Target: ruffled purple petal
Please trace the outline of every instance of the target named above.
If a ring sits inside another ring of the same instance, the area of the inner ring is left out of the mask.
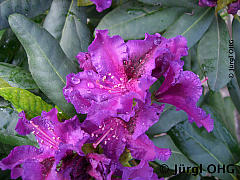
[[[236,0],[238,1],[231,3],[228,7],[228,14],[232,14],[233,15],[237,14],[238,10],[240,10],[240,0]]]
[[[146,34],[144,40],[129,40],[126,44],[128,48],[129,59],[125,64],[125,71],[128,77],[128,79],[137,79],[141,77],[143,75],[147,76],[151,76],[153,68],[154,69],[155,68],[156,50],[161,42],[162,40],[162,36],[161,38],[160,34],[156,33],[157,34],[153,35]]]
[[[177,66],[173,69],[180,69],[182,68],[184,63],[180,59],[181,57],[186,56],[188,55],[187,40],[182,36],[179,36],[169,39],[162,38],[162,43],[158,46],[156,54],[157,54],[156,63],[156,68],[152,71],[152,75],[157,78],[159,78],[162,76],[166,77],[166,74],[169,68],[170,64],[175,63],[175,66]],[[176,70],[175,73],[177,72]],[[177,64],[178,62],[178,66]]]
[[[142,160],[137,166],[133,167],[123,167],[122,169],[123,173],[122,176],[122,180],[127,180],[131,179],[136,180],[158,180],[158,179],[155,173],[153,173],[153,169],[149,166],[147,161]]]
[[[23,172],[23,169],[19,166],[17,167],[16,167],[12,169],[11,170],[11,179],[16,179],[21,176],[22,176]]]
[[[2,170],[11,169],[12,169],[19,165],[23,163],[28,159],[36,158],[37,157],[42,154],[42,150],[40,150],[37,148],[33,146],[28,145],[24,145],[22,146],[18,146],[13,149],[8,156],[0,161],[0,167]]]
[[[101,12],[106,9],[110,7],[112,3],[112,0],[91,0],[96,6],[96,10],[99,12]]]
[[[83,144],[86,142],[89,137],[89,135],[81,129],[81,125],[79,120],[78,120],[77,116],[74,116],[74,117],[68,120],[65,120],[59,127],[59,132],[61,132],[61,135],[59,135],[60,139],[63,142],[68,145],[73,145],[75,149],[75,151],[79,153],[80,154],[82,153],[81,149]]]
[[[95,39],[91,45],[88,48],[89,53],[90,53],[93,66],[94,66],[99,74],[103,76],[107,76],[109,73],[120,82],[121,82],[120,78],[126,79],[125,78],[125,74],[123,65],[123,61],[127,59],[128,57],[127,51],[127,47],[123,39],[119,36],[114,36],[112,37],[108,36],[108,30],[97,30],[96,32]]]
[[[26,135],[31,133],[33,131],[31,126],[28,124],[30,124],[28,120],[27,121],[26,116],[24,112],[25,111],[23,111],[19,113],[19,117],[20,117],[17,124],[15,129],[18,134],[22,135]]]
[[[166,86],[168,88],[162,87],[161,86],[159,90],[156,94],[156,97],[159,102],[171,104],[175,106],[180,109],[184,110],[188,115],[190,118],[190,122],[195,121],[196,123],[199,127],[204,126],[208,132],[212,131],[213,129],[213,119],[210,118],[210,115],[206,115],[206,113],[201,109],[196,106],[196,104],[198,100],[202,93],[201,81],[200,80],[197,76],[197,75],[192,72],[188,71],[183,71],[180,75],[178,81],[173,84],[169,85],[169,82],[165,84],[162,84],[162,86]],[[171,74],[168,75],[171,76]]]
[[[217,5],[217,0],[199,0],[199,6],[206,6],[213,7]]]
[[[86,70],[92,70],[96,72],[96,69],[95,68],[92,64],[91,57],[89,53],[87,52],[80,52],[76,57],[77,59],[81,69]]]
[[[148,137],[148,136],[144,134],[140,136],[135,140],[130,140],[127,147],[131,152],[132,157],[136,159],[142,160],[151,161],[155,160],[156,158],[162,161],[164,161],[168,160],[171,155],[171,150],[169,149],[164,149],[156,147],[153,143]]]
[[[37,160],[31,159],[33,160],[29,160],[25,162],[22,166],[23,170],[22,177],[23,180],[40,180],[44,179],[47,174],[43,174],[42,172],[44,168],[42,164]]]
[[[135,111],[135,116],[132,117],[131,120],[134,121],[134,131],[131,137],[133,140],[137,139],[140,135],[144,134],[149,128],[159,120],[160,115],[164,108],[164,105],[151,104],[151,95],[152,94],[148,93],[146,103],[144,104],[140,101],[136,100],[137,102],[137,106],[134,107]]]
[[[112,166],[110,165],[111,161],[110,159],[106,158],[106,156],[102,154],[98,154],[92,153],[94,154],[88,154],[87,156],[89,159],[91,165],[91,169],[88,172],[90,175],[96,179],[108,179],[110,180],[112,175],[113,174],[115,169],[110,167]]]

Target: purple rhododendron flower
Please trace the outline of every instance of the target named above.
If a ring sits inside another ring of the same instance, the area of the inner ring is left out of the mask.
[[[36,117],[29,121],[25,118],[24,112],[21,112],[19,121],[16,127],[16,131],[23,136],[32,132],[35,136],[38,142],[40,149],[33,146],[26,145],[15,147],[8,156],[0,161],[0,168],[4,170],[7,169],[11,169],[11,177],[14,179],[20,176],[24,179],[33,180],[52,179],[86,179],[104,174],[104,176],[111,176],[112,172],[110,170],[108,173],[105,167],[100,168],[99,166],[108,166],[111,160],[102,155],[96,154],[89,154],[85,156],[81,149],[83,143],[85,143],[89,136],[88,134],[81,130],[79,120],[75,117],[62,123],[59,122],[57,116],[57,109],[53,108],[50,112],[43,112],[41,116]]]
[[[199,5],[202,6],[206,6],[213,7],[217,5],[217,0],[199,0]]]
[[[132,167],[123,167],[118,161],[114,161],[108,158],[104,154],[90,153],[86,155],[81,151],[83,144],[88,140],[89,135],[81,129],[79,120],[75,117],[62,123],[58,121],[57,114],[57,109],[53,108],[50,112],[43,112],[42,115],[34,118],[30,121],[27,120],[24,112],[19,113],[20,118],[16,127],[16,131],[23,136],[32,132],[35,136],[39,145],[39,148],[27,145],[18,146],[13,149],[8,156],[0,161],[0,167],[2,170],[11,169],[11,178],[15,179],[21,176],[22,179],[35,180],[39,180],[46,179],[53,180],[57,179],[62,180],[79,179],[89,179],[94,178],[97,180],[101,180],[105,179],[108,180],[115,179],[111,176],[123,176],[122,179],[126,180],[130,178],[135,179],[147,179],[145,180],[158,179],[157,175],[153,173],[153,169],[148,165],[147,161],[142,160],[139,165]]]
[[[159,120],[159,116],[163,109],[164,105],[151,104],[150,93],[145,104],[140,101],[141,100],[136,100],[136,104],[134,107],[135,115],[127,122],[122,119],[118,117],[107,117],[101,122],[99,126],[94,124],[95,120],[95,116],[88,116],[83,125],[83,129],[91,135],[91,141],[95,149],[100,143],[107,157],[113,159],[117,161],[123,152],[125,148],[129,149],[133,158],[141,160],[149,161],[153,161],[157,158],[163,161],[165,161],[170,157],[171,153],[170,149],[162,149],[155,146],[145,133],[148,129],[150,127]]]
[[[108,30],[98,30],[95,39],[88,49],[88,53],[80,53],[77,57],[81,67],[85,70],[76,74],[69,74],[67,77],[67,86],[62,90],[67,101],[73,104],[78,113],[86,113],[91,114],[100,111],[108,111],[110,115],[115,116],[118,114],[126,115],[124,118],[127,122],[132,115],[132,98],[141,99],[144,103],[148,88],[156,81],[156,78],[151,76],[152,71],[155,67],[155,60],[161,52],[157,48],[161,40],[160,34],[152,35],[146,34],[145,40],[131,40],[126,43],[124,41],[120,36],[108,37]],[[102,119],[105,114],[102,113]]]
[[[237,14],[238,10],[240,10],[240,0],[237,0],[237,1],[230,4],[229,3],[228,10],[228,14],[233,14],[233,15]]]
[[[187,41],[182,36],[178,36],[175,38],[169,39],[162,42],[159,48],[161,49],[162,55],[157,58],[156,63],[156,69],[153,70],[153,76],[158,78],[163,77],[165,78],[160,88],[155,93],[155,97],[158,102],[166,103],[171,104],[175,106],[179,109],[184,110],[188,114],[190,123],[191,122],[195,121],[198,127],[204,126],[208,132],[212,131],[214,126],[213,119],[210,118],[210,115],[207,115],[202,109],[197,107],[196,104],[202,93],[201,82],[197,75],[192,72],[188,71],[183,71],[183,61],[179,60],[181,56],[187,56]]]
[[[110,7],[112,3],[112,0],[91,0],[96,6],[96,10],[99,12],[101,12],[106,9]]]

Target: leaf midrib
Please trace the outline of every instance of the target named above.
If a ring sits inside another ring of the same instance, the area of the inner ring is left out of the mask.
[[[185,35],[183,34],[185,34],[193,28],[191,27],[194,27],[198,22],[202,20],[204,16],[208,13],[211,8],[208,8],[199,18],[195,21],[194,22],[191,26],[188,27],[190,28],[185,29],[187,30],[180,34],[183,36]]]
[[[31,39],[32,41],[30,42],[34,42],[34,43],[38,48],[40,51],[40,52],[44,58],[45,59],[46,59],[48,63],[53,70],[57,75],[62,82],[66,85],[66,82],[64,80],[53,65],[50,60],[46,55],[42,49],[39,45],[36,40],[31,34],[31,33],[28,32],[30,31],[25,31],[25,34],[29,34],[28,35]],[[15,18],[15,22],[17,22],[19,30],[20,29],[22,28],[23,29],[20,25],[19,27],[19,23],[18,23],[16,18],[13,16],[11,17],[14,18]],[[35,28],[31,23],[32,30],[34,28]],[[19,37],[19,38],[23,39],[24,38]],[[18,34],[17,32],[14,33]],[[43,30],[42,28],[41,30]]]
[[[218,42],[217,45],[218,43],[217,52],[217,57],[216,72],[214,81],[213,85],[214,83],[214,89],[216,89],[216,84],[219,71],[219,63],[220,49],[220,43],[221,39],[220,35],[219,24],[218,17],[216,17],[217,29],[217,38]]]
[[[223,163],[219,160],[218,160],[216,156],[213,156],[215,155],[211,153],[207,148],[208,147],[203,146],[196,138],[191,135],[184,129],[184,132],[198,144],[199,144],[200,147],[204,150],[211,156],[222,166],[223,166]],[[231,173],[227,173],[230,175],[234,178],[237,178]]]

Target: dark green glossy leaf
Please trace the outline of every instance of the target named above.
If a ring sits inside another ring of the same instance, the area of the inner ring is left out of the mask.
[[[146,31],[150,34],[163,31],[176,20],[178,16],[184,12],[184,8],[168,8],[164,9],[157,6],[152,6],[144,5],[135,1],[131,1],[121,5],[113,10],[104,17],[100,22],[96,29],[108,29],[111,35],[120,35],[124,40],[133,39],[144,38]]]
[[[197,59],[197,50],[198,44],[196,44],[188,50],[188,56],[183,57],[184,63],[184,70],[192,71],[193,72],[198,75],[201,80],[204,76],[201,70],[200,65]]]
[[[228,84],[228,89],[232,100],[235,106],[239,113],[240,113],[240,89],[237,82],[236,78],[233,78]]]
[[[174,170],[176,165],[184,164],[185,166],[189,166],[193,167],[197,165],[195,164],[188,159],[174,144],[170,137],[167,135],[162,135],[164,136],[156,137],[151,139],[157,147],[164,148],[170,148],[172,153],[170,157],[167,161],[163,162],[159,160],[155,160],[160,164],[166,164],[169,168]]]
[[[233,39],[234,43],[235,57],[235,73],[239,87],[240,85],[240,22],[235,18],[233,22],[233,28],[232,26],[233,32]]]
[[[6,81],[13,87],[17,87],[23,89],[33,90],[34,89],[38,89],[38,87],[32,77],[30,72],[27,71],[21,68],[11,64],[4,63],[0,63],[0,78],[4,79]]]
[[[209,133],[203,128],[198,128],[194,123],[193,125],[186,121],[181,122],[171,129],[168,133],[171,137],[175,145],[190,159],[198,165],[202,164],[205,171],[207,169],[208,165],[212,164],[219,165],[217,164],[224,165],[233,164],[239,161],[239,155],[240,151],[237,140],[233,137],[231,135],[219,118],[219,116],[215,116],[215,113],[210,106],[205,105],[203,108],[208,112],[206,113],[211,113],[211,117],[215,120],[214,124],[214,128],[213,132]],[[213,173],[213,175],[227,180],[232,179],[235,175],[227,173],[220,172],[218,173]]]
[[[0,30],[0,40],[1,40],[3,33],[4,35],[5,30]]]
[[[90,32],[86,24],[87,23],[86,12],[85,14],[86,8],[82,7],[77,7],[76,1],[72,0],[71,1],[67,0],[53,0],[51,8],[45,20],[44,24],[44,28],[48,30],[55,38],[59,40],[62,48],[66,54],[70,59],[75,60],[75,56],[81,51],[83,52],[87,51],[88,46],[90,42]]]
[[[71,73],[77,72],[77,66],[70,60],[65,55],[56,39],[53,38],[47,31],[28,19],[22,15],[18,14],[14,14],[9,17],[9,23],[12,29],[22,44],[28,56],[29,65],[31,73],[34,79],[38,86],[46,96],[61,109],[68,114],[73,115],[75,111],[72,105],[68,104],[65,99],[63,95],[62,89],[66,84],[66,76]]]
[[[198,8],[193,10],[193,15],[183,13],[172,25],[168,27],[166,31],[163,35],[164,37],[171,38],[176,36],[179,35],[186,37],[188,45],[188,48],[191,48],[196,42],[200,40],[204,33],[206,32],[210,25],[212,21],[214,16],[214,12],[213,8],[207,7],[209,8],[204,8],[200,7]]]
[[[185,112],[183,111],[176,111],[176,109],[174,106],[166,104],[165,108],[163,112],[160,117],[159,121],[149,128],[148,132],[147,133],[152,136],[155,135],[160,134],[166,132],[172,128],[172,127],[178,123],[187,119],[187,116]]]
[[[2,62],[11,63],[15,55],[19,49],[20,45],[20,43],[11,29],[7,29],[9,30],[6,30],[2,37],[0,41],[0,62]]]
[[[14,13],[18,13],[23,14],[29,17],[34,17],[42,13],[48,9],[49,8],[52,1],[53,0],[2,0],[0,3],[0,29],[3,29],[9,26],[8,21],[8,16]]]
[[[222,98],[221,94],[218,92],[209,92],[204,98],[204,104],[206,104],[212,108],[214,115],[218,117],[219,121],[221,120],[225,125],[230,133],[232,133],[233,136],[236,137],[236,130],[234,116],[234,106],[232,102],[230,97],[228,97]]]
[[[152,5],[159,5],[169,7],[182,7],[193,8],[197,6],[198,4],[197,5],[197,0],[176,0],[178,1],[174,0],[139,0],[137,1]]]
[[[203,71],[208,78],[208,83],[211,89],[214,90],[218,90],[225,86],[230,80],[228,66],[229,68],[228,50],[229,36],[227,28],[224,21],[220,18],[219,17],[215,19],[214,20],[214,21],[209,29],[200,41],[198,47],[198,51],[197,53],[199,62],[201,66]]]
[[[169,180],[201,180],[201,177],[199,176],[195,176],[187,174],[183,174],[185,173],[181,174],[183,173],[180,174],[178,175],[170,178]]]

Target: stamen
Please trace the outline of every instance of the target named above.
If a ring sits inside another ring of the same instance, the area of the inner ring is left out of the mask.
[[[96,148],[105,138],[110,132],[112,130],[109,129],[96,143],[93,143],[93,147]]]

